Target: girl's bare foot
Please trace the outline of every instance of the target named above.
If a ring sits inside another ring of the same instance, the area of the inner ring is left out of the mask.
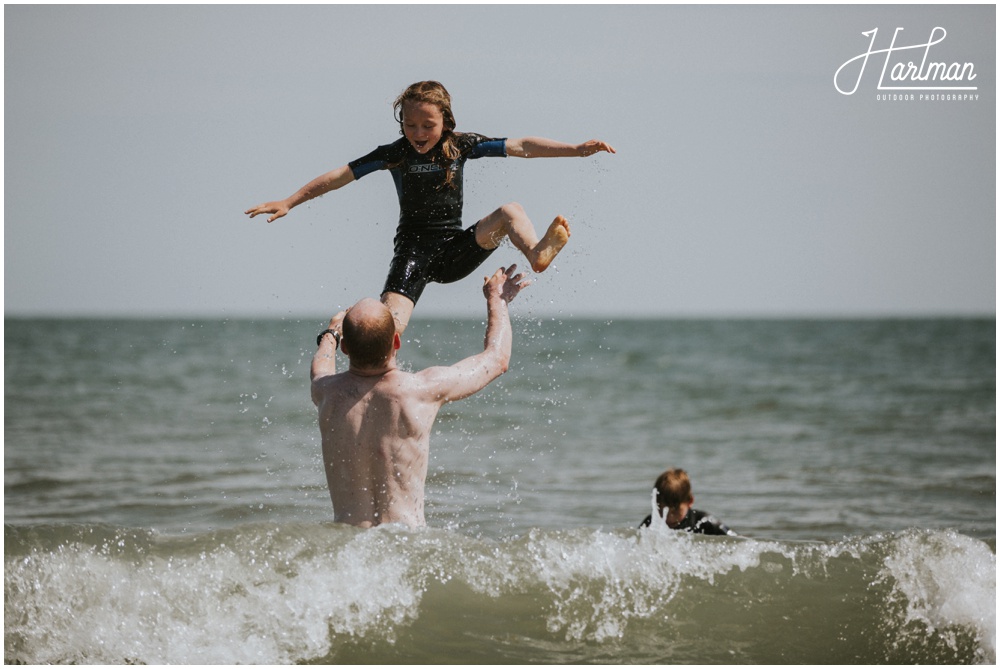
[[[567,219],[562,216],[557,216],[550,225],[544,236],[533,249],[531,264],[533,270],[538,273],[545,271],[570,238],[570,229]]]

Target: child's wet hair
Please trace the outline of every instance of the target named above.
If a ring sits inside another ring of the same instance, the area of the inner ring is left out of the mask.
[[[444,119],[444,129],[449,132],[454,131],[456,124],[451,105],[451,96],[442,84],[436,81],[422,81],[410,85],[397,97],[393,104],[395,118],[400,123],[401,133],[403,122],[402,114],[404,103],[409,102],[434,104],[440,109]]]
[[[442,165],[446,170],[446,185],[453,187],[453,174],[449,167],[460,154],[455,142],[454,132],[456,123],[451,104],[451,97],[446,88],[440,82],[429,80],[414,83],[407,87],[393,102],[394,116],[400,126],[400,134],[404,134],[403,129],[403,112],[405,103],[426,103],[435,105],[442,112],[444,129],[441,140],[441,149]],[[436,157],[431,158],[437,162]]]
[[[671,468],[659,475],[654,484],[657,494],[657,502],[660,506],[673,509],[684,503],[688,503],[692,495],[690,479],[686,471],[679,468]]]

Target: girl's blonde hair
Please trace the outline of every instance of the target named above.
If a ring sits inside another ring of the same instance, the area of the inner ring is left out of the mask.
[[[438,107],[442,114],[444,128],[441,140],[441,165],[446,173],[445,184],[454,188],[451,166],[461,153],[456,143],[455,132],[456,122],[451,106],[451,96],[442,84],[436,81],[422,81],[410,85],[397,97],[393,104],[394,116],[400,126],[400,134],[403,134],[403,108],[405,103],[425,103],[432,104]],[[438,162],[436,155],[432,159]]]

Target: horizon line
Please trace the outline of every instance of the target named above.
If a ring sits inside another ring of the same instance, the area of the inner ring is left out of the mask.
[[[996,312],[964,311],[914,311],[882,312],[867,311],[819,312],[691,312],[657,313],[587,312],[574,314],[556,313],[535,314],[514,311],[510,314],[512,322],[529,318],[548,320],[770,320],[778,321],[803,320],[823,321],[866,320],[996,320]],[[283,314],[242,312],[238,313],[210,312],[189,313],[173,312],[148,313],[130,312],[83,313],[78,312],[5,312],[4,320],[123,320],[150,321],[191,320],[276,321],[285,320],[298,321],[311,320],[326,321],[329,317],[316,314],[296,313]],[[415,314],[411,320],[484,320],[485,314],[460,315],[440,312]]]

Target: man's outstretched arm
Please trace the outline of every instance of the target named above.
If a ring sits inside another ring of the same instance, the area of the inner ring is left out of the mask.
[[[511,355],[512,333],[508,310],[508,305],[529,283],[523,273],[515,274],[517,265],[505,269],[501,268],[491,277],[486,277],[483,288],[487,303],[487,326],[483,351],[448,367],[436,367],[425,370],[417,375],[428,384],[428,390],[434,394],[434,398],[442,403],[463,399],[477,392],[508,370]]]

